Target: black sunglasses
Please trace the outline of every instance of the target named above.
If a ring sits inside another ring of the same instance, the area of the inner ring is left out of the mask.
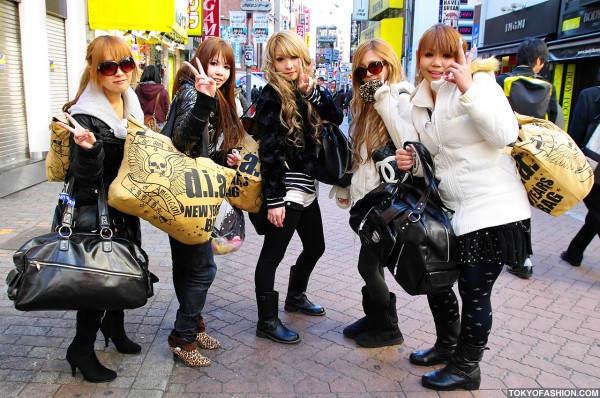
[[[367,72],[371,73],[373,75],[380,74],[383,69],[383,68],[386,63],[385,61],[376,61],[369,63],[367,67],[366,68],[362,67],[359,67],[355,69],[354,74],[357,78],[361,80],[365,78],[367,76]]]
[[[103,61],[98,65],[98,69],[102,75],[107,76],[112,76],[116,74],[119,67],[123,73],[128,73],[132,71],[135,67],[135,60],[130,56],[122,59],[117,63],[116,61],[112,60]]]

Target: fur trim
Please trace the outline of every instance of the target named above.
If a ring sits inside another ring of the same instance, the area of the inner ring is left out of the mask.
[[[497,72],[500,68],[500,61],[493,56],[488,58],[478,58],[473,60],[471,64],[471,73],[473,74],[477,72]]]

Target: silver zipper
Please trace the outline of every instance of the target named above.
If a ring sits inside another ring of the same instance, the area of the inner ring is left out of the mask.
[[[126,273],[121,272],[109,271],[105,271],[96,269],[86,268],[75,266],[63,264],[58,264],[46,262],[41,262],[37,260],[33,260],[35,261],[31,261],[31,264],[36,267],[39,272],[42,266],[50,266],[60,268],[66,268],[81,271],[85,271],[107,275],[112,275],[128,277],[139,279],[143,276],[134,275]]]

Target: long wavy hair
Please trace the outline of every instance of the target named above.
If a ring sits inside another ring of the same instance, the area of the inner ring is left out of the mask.
[[[352,138],[353,148],[353,169],[357,168],[359,164],[370,160],[372,152],[388,143],[390,137],[383,121],[375,109],[372,103],[364,102],[359,93],[359,89],[363,82],[353,73],[352,80],[354,94],[350,104],[352,116],[352,121],[350,127],[350,134]],[[393,49],[385,40],[379,39],[371,39],[359,45],[354,54],[352,68],[353,72],[363,63],[363,59],[368,51],[372,51],[385,62],[388,71],[387,78],[387,83],[392,84],[407,80],[401,66],[400,61]],[[363,160],[359,149],[364,145],[366,146],[367,154],[367,158]]]
[[[237,147],[243,138],[244,130],[242,125],[237,116],[234,91],[235,87],[235,61],[232,46],[226,41],[217,37],[212,37],[203,41],[198,47],[193,58],[189,62],[196,67],[196,59],[198,59],[206,72],[208,70],[209,62],[214,59],[223,58],[226,64],[230,66],[230,76],[217,91],[218,111],[218,119],[215,127],[217,132],[222,131],[224,138],[221,147],[224,155],[231,149]],[[176,74],[172,92],[174,97],[182,86],[191,79],[193,79],[193,72],[187,67],[181,67]],[[219,139],[219,134],[215,134],[215,141]]]
[[[113,60],[117,62],[126,57],[133,56],[130,46],[121,38],[114,36],[105,35],[95,38],[88,46],[86,52],[86,66],[81,77],[78,91],[75,98],[63,105],[63,111],[66,112],[70,107],[76,103],[87,86],[90,82],[99,88],[101,86],[98,66],[102,61]],[[136,82],[139,71],[137,67],[132,70],[132,82]]]
[[[420,57],[427,52],[436,52],[452,54],[455,59],[458,59],[460,52],[466,53],[467,49],[467,44],[458,31],[448,25],[442,24],[436,24],[424,32],[419,41],[416,56],[417,61],[416,66],[416,72],[415,83],[420,84],[424,79],[420,71]],[[460,44],[460,40],[462,40],[462,47]]]
[[[322,123],[318,115],[310,103],[301,95],[297,95],[298,81],[289,82],[282,73],[276,71],[275,67],[276,51],[285,57],[297,57],[302,60],[304,73],[309,74],[314,78],[311,70],[307,70],[311,62],[308,48],[302,39],[295,32],[284,30],[276,33],[269,38],[266,47],[263,66],[263,71],[267,80],[281,98],[281,105],[280,122],[287,131],[286,136],[287,141],[298,147],[304,146],[302,130],[303,121],[298,106],[297,100],[304,101],[308,109],[309,120],[308,121],[310,133],[314,141],[318,143],[318,132],[322,127]]]

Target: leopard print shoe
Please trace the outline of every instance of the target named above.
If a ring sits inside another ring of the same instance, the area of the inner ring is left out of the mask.
[[[200,353],[197,349],[195,342],[187,343],[175,336],[172,331],[168,338],[168,343],[170,351],[173,352],[175,358],[179,357],[186,366],[195,367],[205,367],[211,365],[211,360]]]
[[[197,327],[196,340],[201,348],[206,349],[216,349],[221,347],[220,342],[216,339],[207,335],[204,321],[200,316],[197,322]]]

